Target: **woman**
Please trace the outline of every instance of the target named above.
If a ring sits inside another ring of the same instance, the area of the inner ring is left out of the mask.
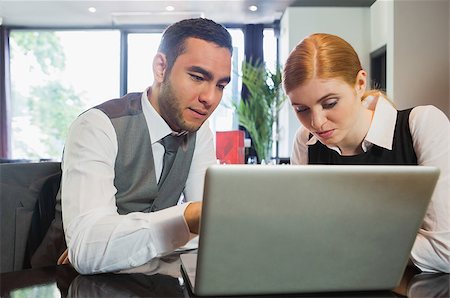
[[[302,40],[290,54],[286,62],[284,72],[284,87],[298,118],[302,125],[296,134],[291,159],[291,164],[395,164],[404,165],[409,164],[433,166],[440,168],[441,174],[421,228],[418,234],[411,253],[411,261],[423,271],[437,272],[450,272],[450,204],[449,189],[450,181],[449,166],[450,144],[449,136],[450,126],[449,121],[443,112],[432,106],[419,106],[398,112],[381,92],[374,90],[366,91],[367,73],[361,66],[360,60],[351,45],[337,36],[326,34],[313,34]]]

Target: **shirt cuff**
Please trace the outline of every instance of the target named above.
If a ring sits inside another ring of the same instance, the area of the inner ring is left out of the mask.
[[[185,245],[190,239],[190,231],[184,216],[185,209],[191,203],[186,203],[161,210],[157,212],[154,212],[154,215],[161,224],[159,231],[160,235],[157,235],[157,239],[165,239],[165,241],[159,242],[160,246],[156,251],[163,252],[171,252],[180,247]]]

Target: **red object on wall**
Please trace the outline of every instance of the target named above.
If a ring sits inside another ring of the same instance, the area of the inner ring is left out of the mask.
[[[238,130],[234,130],[232,131],[222,131],[216,132],[216,156],[221,164],[245,164],[244,143],[244,131]]]

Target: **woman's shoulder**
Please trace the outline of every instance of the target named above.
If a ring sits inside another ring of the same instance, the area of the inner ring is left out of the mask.
[[[424,113],[424,112],[435,113],[444,113],[440,109],[433,105],[420,105],[413,107],[412,110],[413,111]]]
[[[310,133],[305,127],[301,126],[300,126],[297,131],[294,139],[293,146],[291,154],[291,164],[307,164],[308,158],[308,146],[305,144],[308,142]]]
[[[421,105],[413,108],[412,108],[410,116],[410,121],[413,120],[421,121],[433,119],[433,121],[439,121],[439,120],[448,122],[448,119],[444,112],[435,106],[431,105]]]
[[[432,137],[433,138],[448,138],[450,128],[450,124],[449,120],[445,114],[441,110],[434,106],[430,105],[426,105],[422,106],[417,106],[412,109],[409,118],[409,124],[411,133],[414,139],[420,139]]]
[[[298,129],[296,133],[295,139],[297,143],[307,144],[306,143],[310,138],[310,131],[303,126],[301,125]]]

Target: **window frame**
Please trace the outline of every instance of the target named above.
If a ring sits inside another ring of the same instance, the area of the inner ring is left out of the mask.
[[[1,70],[2,74],[10,70],[9,65],[10,57],[5,52],[9,53],[9,33],[14,30],[35,31],[39,30],[56,31],[73,31],[80,30],[84,31],[97,30],[118,30],[120,33],[120,45],[119,80],[120,84],[119,89],[119,95],[124,95],[128,90],[127,82],[128,78],[128,44],[127,40],[129,34],[140,33],[162,33],[168,24],[160,24],[162,25],[142,26],[110,26],[80,27],[76,26],[70,27],[60,27],[56,26],[50,27],[7,26],[1,26],[0,43],[1,48],[0,51],[0,64],[5,66]],[[11,79],[9,75],[3,75],[1,85],[2,89],[0,93],[0,102],[1,112],[0,114],[2,126],[2,133],[0,149],[0,157],[8,159],[12,156],[11,147],[11,112],[10,108],[11,100]],[[222,24],[228,29],[243,29],[244,24]],[[273,24],[264,24],[264,28],[273,28],[276,32],[276,22]],[[278,62],[279,52],[277,47],[276,59]],[[237,127],[237,120],[233,120],[236,125]],[[278,44],[278,36],[277,41]]]

